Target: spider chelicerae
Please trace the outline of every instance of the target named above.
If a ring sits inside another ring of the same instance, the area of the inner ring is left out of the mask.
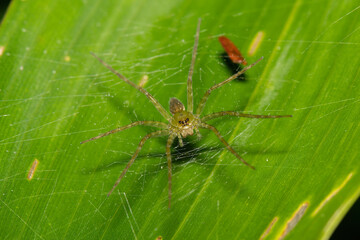
[[[244,68],[227,79],[213,86],[206,91],[194,114],[193,99],[192,78],[198,45],[201,19],[199,19],[196,32],[194,45],[192,54],[192,58],[187,83],[187,110],[182,102],[176,98],[170,98],[170,115],[164,108],[152,95],[139,85],[137,85],[115,70],[96,55],[91,53],[97,60],[126,83],[132,86],[145,95],[155,107],[158,111],[169,123],[154,121],[137,121],[127,125],[107,132],[100,135],[81,142],[81,144],[118,132],[140,125],[152,126],[161,129],[150,133],[143,137],[133,155],[113,187],[108,194],[108,197],[119,183],[135,160],[146,141],[152,137],[168,136],[166,147],[166,152],[168,167],[168,206],[170,209],[171,203],[172,176],[171,145],[177,136],[181,148],[183,145],[183,138],[194,134],[194,130],[200,137],[199,128],[211,130],[233,155],[246,165],[253,169],[256,169],[244,160],[227,142],[216,128],[206,123],[209,120],[227,115],[231,116],[251,118],[276,118],[293,117],[290,115],[256,115],[248,114],[232,111],[222,111],[200,117],[207,100],[212,91],[232,81],[263,59],[262,57],[252,64]]]

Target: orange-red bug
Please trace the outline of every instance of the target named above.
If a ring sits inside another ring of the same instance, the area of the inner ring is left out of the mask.
[[[247,63],[241,53],[235,45],[231,40],[224,36],[221,36],[217,39],[219,39],[219,41],[233,63],[247,65]]]

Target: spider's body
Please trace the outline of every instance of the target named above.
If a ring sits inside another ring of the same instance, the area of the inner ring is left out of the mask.
[[[229,78],[211,87],[204,95],[194,114],[193,103],[192,76],[195,63],[196,54],[198,43],[200,27],[200,21],[199,19],[192,56],[192,60],[187,83],[187,110],[182,102],[176,98],[170,98],[170,115],[152,95],[140,86],[136,85],[114,69],[93,53],[92,54],[96,59],[121,79],[138,90],[146,96],[159,112],[168,122],[167,124],[163,122],[153,121],[138,121],[102,134],[80,143],[85,143],[89,141],[95,140],[108,135],[114,133],[139,125],[145,125],[160,128],[160,130],[147,134],[140,142],[135,152],[108,195],[110,195],[115,188],[119,183],[135,160],[147,139],[154,137],[168,136],[166,151],[168,166],[168,187],[169,209],[171,202],[172,171],[171,162],[171,146],[176,136],[179,140],[180,147],[184,145],[182,139],[194,134],[194,130],[200,137],[199,128],[206,129],[212,131],[231,153],[246,165],[254,169],[254,167],[247,163],[227,142],[216,128],[206,123],[209,120],[227,115],[231,116],[253,118],[276,118],[291,117],[291,115],[255,115],[247,114],[231,111],[223,111],[214,113],[201,117],[205,104],[212,91],[235,79],[249,69],[259,62],[261,58],[254,63],[244,68],[240,71]]]
[[[185,138],[190,135],[193,135],[194,131],[198,131],[198,127],[200,119],[189,112],[185,110],[185,108],[181,101],[175,98],[171,98],[170,103],[170,111],[173,115],[173,116],[169,125],[169,132],[179,137],[179,140],[182,145],[181,137]]]

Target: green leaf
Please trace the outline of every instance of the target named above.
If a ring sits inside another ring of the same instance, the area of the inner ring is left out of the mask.
[[[360,194],[359,159],[359,45],[360,8],[357,1],[225,1],[68,1],[18,1],[11,2],[0,29],[0,112],[0,190],[0,239],[154,239],[160,236],[167,239],[327,239]],[[226,110],[242,111],[254,114],[292,114],[293,118],[259,120],[229,117],[210,121],[246,161],[255,166],[256,170],[248,168],[226,150],[213,133],[201,130],[202,140],[189,136],[183,149],[173,144],[173,198],[171,210],[167,209],[167,165],[165,152],[166,138],[153,138],[145,144],[140,154],[112,195],[106,196],[131,157],[141,138],[155,129],[139,126],[80,146],[80,142],[102,133],[138,120],[165,121],[145,96],[119,79],[89,54],[93,52],[138,85],[145,74],[149,77],[144,87],[167,109],[169,98],[176,97],[186,104],[186,84],[197,21],[200,16],[202,20],[198,54],[194,75],[194,98],[196,107],[207,88],[229,77],[233,72],[220,56],[224,52],[216,37],[224,34],[233,41],[250,64],[264,55],[264,59],[245,74],[245,80],[236,80],[214,91],[207,102],[204,114]],[[253,55],[249,54],[252,41],[260,31],[265,35]],[[36,158],[38,162],[36,169],[31,169]],[[33,176],[28,180],[30,170]]]

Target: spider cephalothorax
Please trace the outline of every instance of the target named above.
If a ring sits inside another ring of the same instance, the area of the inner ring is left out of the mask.
[[[181,140],[181,136],[185,138],[190,135],[193,135],[194,131],[198,131],[198,120],[192,113],[185,110],[185,106],[181,103],[181,101],[176,98],[171,98],[170,101],[170,111],[173,115],[169,128],[170,132],[177,135],[179,138],[180,145],[183,145]]]
[[[199,37],[200,25],[200,20],[199,20],[196,33],[189,74],[187,84],[187,111],[179,99],[173,98],[170,99],[170,110],[171,116],[154,97],[142,87],[135,84],[114,69],[93,53],[92,54],[96,59],[121,79],[138,90],[146,96],[159,112],[169,123],[154,121],[138,121],[102,134],[82,142],[83,143],[101,138],[110,134],[121,131],[139,125],[145,125],[159,128],[160,130],[147,134],[140,142],[135,152],[108,195],[109,196],[124,176],[129,168],[135,160],[147,139],[154,137],[158,137],[167,135],[168,137],[166,148],[166,152],[168,167],[168,187],[169,209],[171,202],[172,171],[171,164],[171,146],[176,136],[179,140],[180,147],[184,145],[182,139],[196,132],[200,137],[199,128],[206,129],[212,131],[231,153],[246,165],[254,169],[254,167],[247,163],[227,142],[216,128],[206,123],[209,120],[227,115],[231,116],[253,118],[274,118],[291,117],[291,115],[255,115],[247,114],[231,111],[223,111],[214,113],[200,117],[206,102],[212,91],[235,79],[249,69],[259,62],[262,58],[253,63],[227,79],[213,86],[207,91],[206,91],[194,114],[193,103],[192,76],[194,67]]]

